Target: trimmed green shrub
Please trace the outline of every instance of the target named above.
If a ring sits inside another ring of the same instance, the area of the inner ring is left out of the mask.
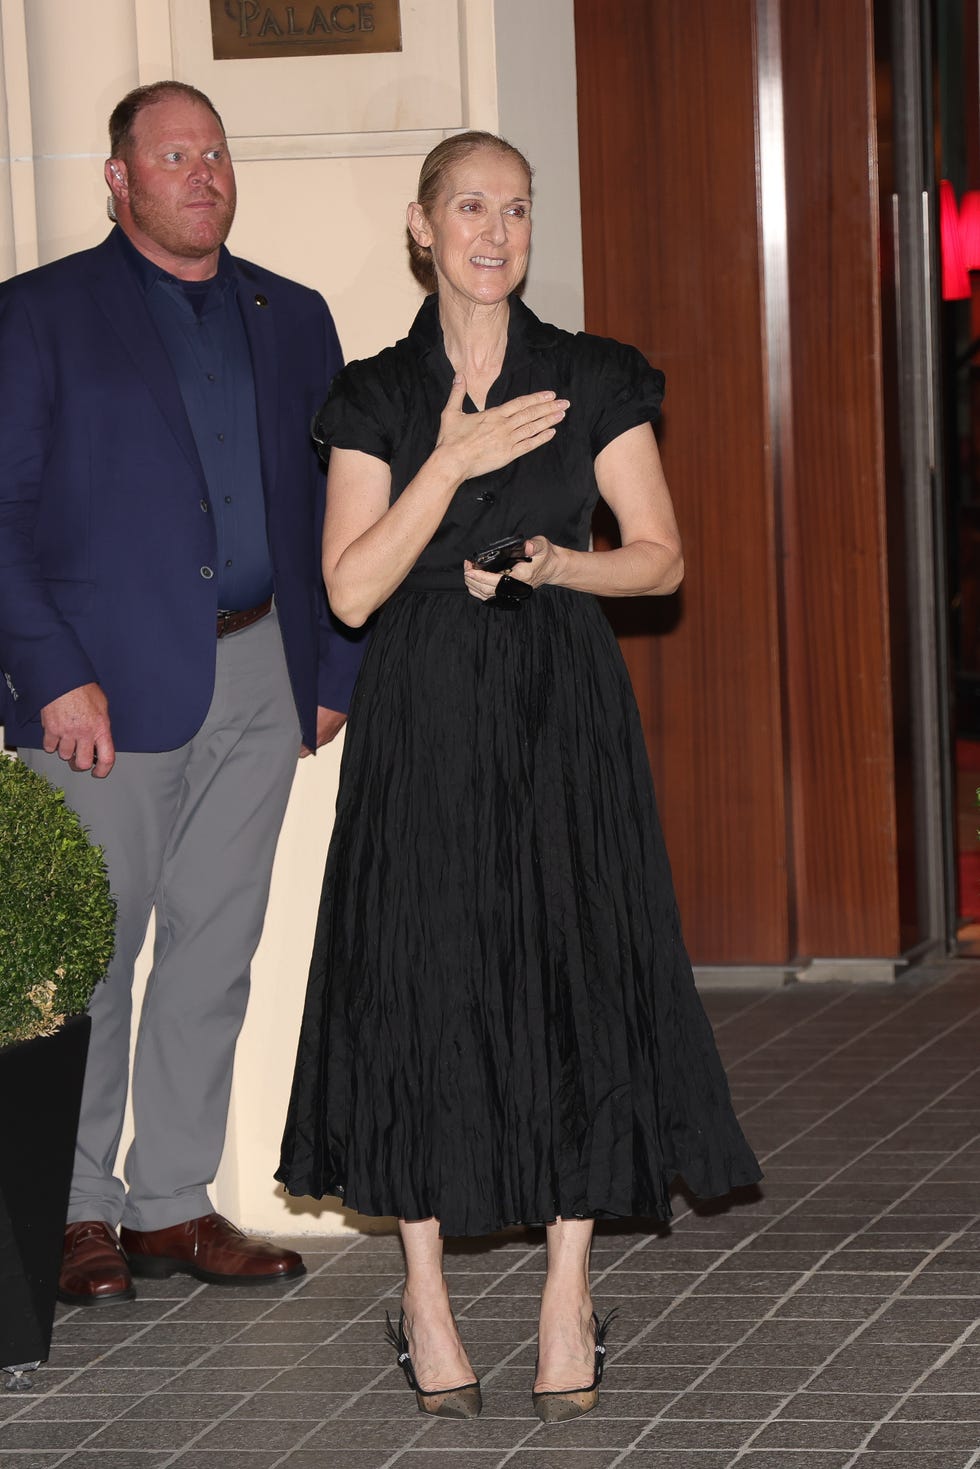
[[[115,902],[111,896],[101,848],[93,845],[77,816],[65,804],[63,792],[21,763],[0,753],[0,1047],[55,1032],[67,1017],[85,1011],[97,983],[105,976],[114,948]]]

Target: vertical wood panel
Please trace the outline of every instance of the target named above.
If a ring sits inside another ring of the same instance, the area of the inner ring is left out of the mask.
[[[575,0],[587,329],[635,343],[666,373],[668,389],[660,443],[685,542],[688,576],[674,607],[647,601],[611,607],[641,707],[689,947],[696,961],[778,963],[790,957],[772,478],[768,437],[756,177],[753,0]]]
[[[794,471],[784,504],[784,590],[787,699],[797,940],[801,954],[895,954],[899,947],[899,932],[882,432],[879,284],[871,0],[783,0],[782,9]]]

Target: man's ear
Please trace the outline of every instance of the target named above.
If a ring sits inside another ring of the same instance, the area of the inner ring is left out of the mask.
[[[111,192],[115,198],[124,200],[128,198],[128,175],[125,161],[119,158],[111,158],[106,161],[104,169],[104,177]]]

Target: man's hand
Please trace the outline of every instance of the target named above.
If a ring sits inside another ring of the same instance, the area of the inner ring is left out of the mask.
[[[44,731],[43,748],[47,753],[56,753],[76,772],[90,770],[94,776],[101,778],[108,775],[115,761],[115,750],[112,738],[107,699],[98,683],[89,683],[68,692],[41,708],[41,720]]]
[[[346,722],[346,715],[319,705],[317,713],[317,749],[332,741],[343,727]],[[300,751],[300,759],[308,756],[311,752],[307,746],[303,745]]]

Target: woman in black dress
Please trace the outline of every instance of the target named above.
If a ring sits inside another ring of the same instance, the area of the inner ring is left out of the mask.
[[[353,1210],[398,1217],[407,1267],[399,1351],[423,1411],[473,1415],[480,1395],[451,1311],[442,1268],[442,1236],[489,1233],[511,1223],[546,1224],[548,1269],[540,1309],[535,1408],[547,1422],[594,1406],[603,1346],[589,1291],[588,1260],[595,1217],[669,1216],[669,1186],[679,1173],[699,1196],[717,1196],[760,1177],[741,1132],[684,949],[637,709],[618,648],[595,596],[670,594],[683,576],[679,537],[651,425],[658,415],[664,379],[630,346],[542,324],[517,297],[531,242],[531,171],[521,153],[493,135],[470,133],[444,140],[426,159],[408,219],[413,267],[431,290],[406,340],[340,373],[317,423],[330,457],[323,569],[334,612],[355,627],[379,612],[353,702],[279,1178],[296,1194],[338,1194]],[[590,521],[599,494],[617,516],[622,548],[591,552]],[[504,537],[517,537],[519,560],[508,575],[480,568],[480,552]]]

